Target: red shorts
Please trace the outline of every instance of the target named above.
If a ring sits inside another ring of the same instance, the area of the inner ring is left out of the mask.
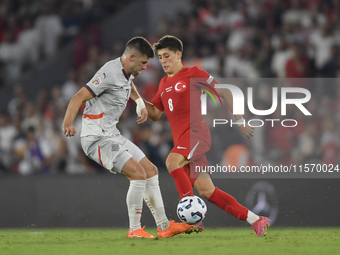
[[[210,132],[206,124],[203,129],[199,130],[194,130],[196,129],[186,131],[180,138],[178,141],[175,141],[175,145],[173,149],[172,149],[170,153],[178,153],[182,155],[190,161],[190,163],[184,167],[184,170],[190,179],[192,186],[197,178],[199,171],[196,171],[196,167],[204,166],[208,166],[208,161],[205,154],[210,150],[211,146],[211,139]]]

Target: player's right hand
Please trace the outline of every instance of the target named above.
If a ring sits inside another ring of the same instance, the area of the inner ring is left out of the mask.
[[[71,126],[67,127],[63,127],[62,129],[63,133],[66,137],[73,136],[76,134],[76,130],[75,127]]]
[[[141,111],[141,116],[139,117],[137,117],[137,123],[140,124],[144,123],[147,119],[148,115],[148,112],[146,108],[143,108]]]
[[[136,108],[136,112],[138,117],[142,117],[142,111],[141,113],[142,109],[144,109],[146,107],[144,102],[142,98],[139,97],[136,101],[135,99],[136,104],[137,104]]]

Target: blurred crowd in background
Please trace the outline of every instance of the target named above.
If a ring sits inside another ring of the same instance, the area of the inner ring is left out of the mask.
[[[155,35],[140,34],[153,43],[166,34],[174,35],[181,39],[184,45],[183,62],[185,66],[197,66],[207,71],[217,79],[230,78],[254,79],[265,78],[299,78],[285,86],[303,87],[311,92],[312,98],[305,106],[312,113],[312,117],[306,116],[295,107],[289,107],[285,119],[295,119],[299,124],[294,128],[284,128],[280,123],[271,128],[271,123],[266,123],[264,127],[256,129],[254,137],[250,140],[243,137],[236,127],[220,126],[218,134],[225,133],[223,137],[212,137],[212,152],[208,156],[210,162],[236,165],[269,163],[278,164],[299,164],[307,162],[334,164],[340,164],[340,83],[340,30],[340,0],[246,0],[242,1],[220,0],[192,0],[189,11],[179,11],[173,17],[163,16],[157,23]],[[75,93],[90,80],[95,73],[104,63],[121,55],[126,42],[118,39],[109,49],[101,47],[99,27],[103,20],[117,11],[129,2],[97,0],[49,1],[3,0],[0,7],[0,79],[3,86],[14,80],[27,68],[33,68],[42,60],[57,54],[58,50],[69,42],[74,42],[73,68],[69,70],[68,79],[57,84],[51,84],[51,89],[38,91],[34,101],[27,100],[25,84],[18,83],[14,86],[15,96],[10,102],[7,110],[0,112],[0,173],[36,174],[41,173],[85,173],[106,172],[103,168],[85,157],[81,149],[79,138],[83,105],[74,123],[79,135],[72,138],[65,138],[60,131],[67,104]],[[135,103],[130,100],[118,126],[122,134],[139,146],[154,164],[161,169],[165,169],[164,162],[173,145],[170,127],[165,116],[155,123],[150,120],[144,125],[136,125]],[[156,57],[149,62],[147,70],[143,71],[135,80],[140,94],[150,101],[156,93],[159,81],[164,75]],[[263,80],[254,86],[254,102],[257,109],[270,109],[272,88],[282,86]],[[283,119],[278,108],[269,118]],[[237,85],[247,94],[247,85],[241,82]],[[247,112],[245,118],[262,119]]]
[[[100,46],[100,37],[98,29],[98,25],[110,15],[111,15],[133,0],[120,1],[100,0],[60,0],[56,1],[42,0],[1,0],[0,5],[0,85],[17,80],[24,71],[31,68],[43,60],[52,57],[57,54],[58,50],[69,42],[86,36],[90,43]]]

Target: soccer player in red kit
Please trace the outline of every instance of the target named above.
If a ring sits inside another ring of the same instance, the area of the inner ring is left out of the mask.
[[[181,41],[176,37],[167,35],[161,38],[158,42],[153,45],[163,69],[167,75],[161,79],[157,92],[151,103],[144,100],[150,119],[155,120],[159,120],[164,110],[171,127],[175,146],[171,151],[166,161],[166,165],[169,172],[175,181],[177,190],[181,198],[194,195],[192,186],[198,191],[200,195],[220,208],[230,214],[252,225],[251,229],[255,231],[257,236],[262,236],[269,225],[269,219],[265,217],[260,217],[238,203],[235,198],[215,187],[208,173],[190,173],[190,165],[207,166],[208,162],[205,154],[210,150],[211,144],[211,140],[209,128],[203,120],[201,113],[201,89],[189,83],[191,78],[204,78],[205,82],[200,85],[213,90],[214,84],[218,83],[210,74],[203,70],[196,67],[189,68],[182,65],[182,59],[183,46]],[[233,101],[232,95],[228,89],[216,89],[215,91],[227,102],[228,106],[232,109]],[[241,133],[249,138],[253,137],[253,128],[246,124],[239,126]],[[133,87],[131,97],[140,97],[135,87]],[[203,224],[199,223],[196,227],[196,231],[200,232],[204,229]],[[242,115],[234,115],[238,122],[244,122]]]

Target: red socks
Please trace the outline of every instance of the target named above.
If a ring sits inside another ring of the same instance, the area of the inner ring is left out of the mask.
[[[170,172],[170,174],[173,178],[175,181],[175,183],[176,187],[181,199],[184,197],[194,195],[191,183],[189,178],[184,171],[184,169],[183,168],[179,168]]]
[[[213,193],[208,200],[223,210],[241,220],[246,221],[248,214],[248,209],[244,207],[236,201],[236,199],[230,195],[222,191],[216,187]],[[174,178],[176,187],[181,199],[184,197],[194,195],[191,183],[189,178],[186,174],[183,168],[179,168],[172,171],[171,170],[170,175]]]
[[[236,201],[236,199],[230,195],[222,191],[216,187],[215,190],[208,200],[223,210],[241,220],[246,221],[248,213],[248,209],[244,207]]]

